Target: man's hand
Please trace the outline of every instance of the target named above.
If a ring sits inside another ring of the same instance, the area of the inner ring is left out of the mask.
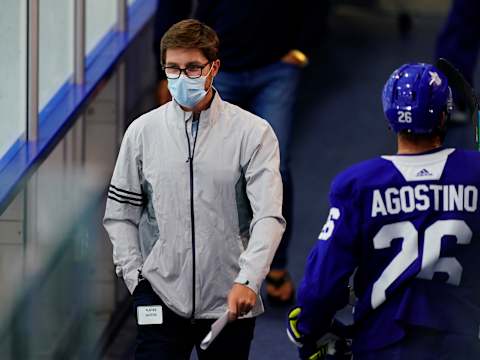
[[[291,50],[285,55],[281,58],[281,61],[288,64],[295,65],[299,67],[305,67],[308,63],[308,58],[301,52],[297,50]]]
[[[165,79],[158,81],[156,92],[156,98],[158,105],[162,105],[170,101],[171,100],[171,96],[168,87],[168,83],[166,79]]]
[[[229,293],[228,298],[228,306],[230,314],[229,319],[231,321],[236,319],[240,316],[244,316],[252,309],[256,302],[257,296],[255,292],[248,287],[244,285],[235,283]]]

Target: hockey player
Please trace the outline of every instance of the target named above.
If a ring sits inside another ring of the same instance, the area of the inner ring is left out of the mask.
[[[430,64],[405,64],[392,73],[383,90],[383,108],[391,128],[397,135],[398,151],[396,155],[378,157],[353,166],[334,179],[330,194],[331,208],[326,222],[308,259],[304,277],[298,292],[298,306],[289,313],[288,334],[300,348],[301,357],[305,359],[322,359],[327,350],[327,342],[318,344],[317,340],[329,332],[335,313],[349,302],[349,279],[354,272],[353,287],[356,298],[354,315],[353,356],[355,360],[380,359],[480,359],[480,283],[477,278],[480,271],[480,214],[478,207],[480,180],[480,153],[442,147],[446,126],[451,109],[451,93],[446,76]]]

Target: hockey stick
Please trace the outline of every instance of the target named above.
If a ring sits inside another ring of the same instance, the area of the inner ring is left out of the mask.
[[[439,58],[436,63],[436,67],[445,74],[452,89],[465,99],[467,109],[472,120],[475,131],[475,142],[478,150],[480,150],[480,145],[479,141],[480,135],[480,110],[479,103],[474,90],[470,84],[465,79],[458,69],[457,69],[449,62],[443,58]]]

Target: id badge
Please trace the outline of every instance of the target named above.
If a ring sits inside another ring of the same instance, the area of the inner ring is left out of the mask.
[[[137,313],[138,325],[157,325],[163,323],[163,310],[161,305],[156,305],[152,306],[137,306]]]

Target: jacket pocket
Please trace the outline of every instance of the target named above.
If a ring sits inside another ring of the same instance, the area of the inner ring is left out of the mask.
[[[153,245],[153,247],[144,260],[144,262],[142,268],[142,274],[144,275],[155,269],[156,263],[158,262],[159,256],[155,254],[158,252],[158,248],[162,245],[160,239],[157,239]]]
[[[154,246],[150,254],[145,261],[143,268],[143,273],[148,278],[150,274],[155,273],[155,276],[161,276],[162,282],[169,283],[177,280],[181,275],[182,264],[186,259],[185,250],[181,248],[179,244],[174,242],[164,241],[158,240]],[[156,281],[155,282],[155,286],[159,286]]]

